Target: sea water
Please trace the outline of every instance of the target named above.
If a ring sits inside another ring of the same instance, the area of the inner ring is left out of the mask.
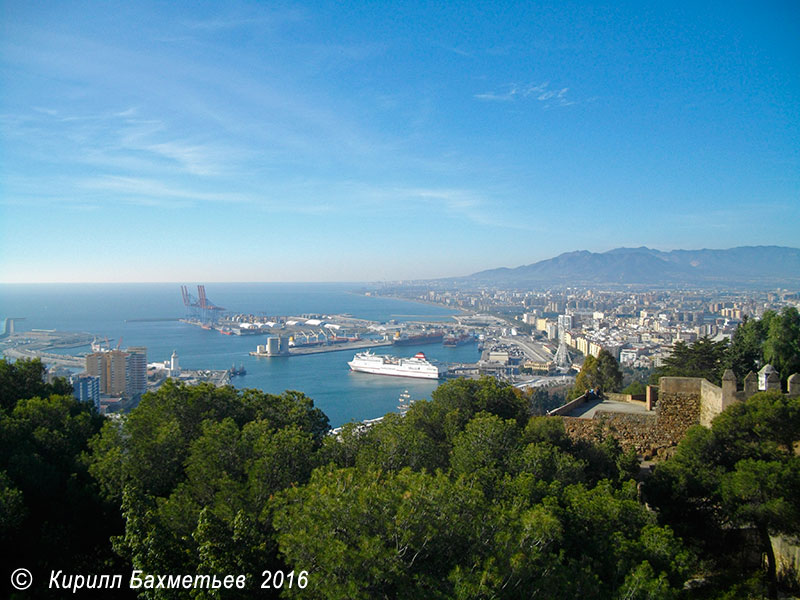
[[[299,356],[263,358],[250,356],[256,345],[265,343],[265,336],[228,336],[177,321],[134,321],[138,319],[177,319],[186,315],[179,284],[20,284],[0,286],[0,318],[10,317],[25,318],[16,324],[17,332],[39,328],[92,333],[102,342],[107,337],[112,347],[145,346],[149,362],[168,360],[173,351],[177,351],[181,367],[189,369],[223,369],[243,365],[248,374],[232,378],[232,384],[240,388],[257,388],[273,394],[289,389],[305,392],[328,416],[333,427],[354,420],[371,419],[396,410],[400,394],[407,389],[413,399],[428,398],[437,385],[436,381],[374,375],[350,372],[347,362],[353,358],[354,350]],[[382,297],[367,296],[357,291],[364,287],[358,284],[210,284],[205,287],[209,300],[230,312],[282,316],[350,314],[355,317],[382,322],[423,320],[453,323],[452,315],[458,312],[438,306]],[[378,348],[374,352],[406,357],[423,350],[428,357],[444,362],[473,362],[479,358],[476,344],[447,349],[439,343],[415,346]],[[66,354],[76,354],[90,350],[86,347],[62,350]]]

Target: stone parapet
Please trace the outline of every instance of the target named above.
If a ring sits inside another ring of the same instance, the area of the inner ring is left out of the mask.
[[[758,392],[758,376],[751,370],[744,379],[744,393],[745,397],[749,397]]]
[[[781,390],[781,382],[779,374],[776,372],[772,372],[767,375],[766,382],[766,390]]]
[[[646,388],[645,402],[647,411],[655,410],[656,405],[658,400],[658,387],[649,385]]]
[[[733,387],[732,392],[730,388],[720,388],[712,384],[703,378],[700,382],[699,423],[709,428],[714,418],[724,410],[726,397],[735,397],[736,391],[736,383],[735,378],[732,383]],[[730,382],[723,382],[723,386],[730,384]]]
[[[559,407],[547,412],[547,416],[557,416],[566,415],[578,406],[579,406],[586,402],[588,397],[588,392],[583,395],[576,398]]]
[[[608,400],[620,402],[624,402],[631,403],[638,405],[644,405],[645,401],[645,394],[637,395],[618,393],[606,393],[605,396]]]
[[[800,374],[796,373],[788,377],[787,384],[787,390],[789,395],[793,396],[800,395]]]
[[[566,430],[572,438],[597,440],[603,436],[611,435],[617,438],[624,449],[634,448],[637,453],[648,458],[665,455],[670,448],[678,444],[692,425],[700,424],[710,428],[713,419],[728,407],[749,397],[756,382],[755,374],[751,373],[745,378],[745,390],[737,391],[736,379],[732,371],[726,371],[721,388],[701,378],[675,377],[661,377],[658,388],[648,386],[645,402],[649,410],[655,404],[654,414],[640,414],[607,411],[600,408],[592,419],[586,419],[563,416]],[[800,374],[794,374],[787,381],[789,395],[800,395]],[[560,408],[567,410],[550,411],[552,415],[564,414],[586,400],[583,396]],[[771,383],[774,389],[777,373],[771,373]],[[615,400],[622,400],[626,395],[611,394]],[[654,402],[657,390],[658,401]],[[779,378],[776,389],[780,389]]]

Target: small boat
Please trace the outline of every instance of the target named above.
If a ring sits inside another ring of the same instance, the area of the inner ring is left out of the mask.
[[[247,372],[243,364],[240,364],[239,368],[237,369],[235,365],[236,364],[232,365],[229,371],[230,376],[241,376],[246,375]]]
[[[404,412],[408,410],[413,402],[411,399],[411,396],[408,390],[404,390],[399,397],[399,403],[397,407],[400,411]]]

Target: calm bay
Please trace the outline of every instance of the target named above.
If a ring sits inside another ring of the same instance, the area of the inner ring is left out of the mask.
[[[147,346],[149,362],[166,360],[176,350],[182,367],[193,369],[221,369],[243,365],[248,374],[232,378],[233,385],[240,388],[257,388],[274,394],[291,389],[306,393],[328,416],[333,427],[349,421],[374,418],[396,409],[399,395],[407,389],[413,399],[429,398],[438,382],[349,372],[347,362],[354,356],[352,351],[333,352],[304,356],[259,358],[248,355],[257,344],[264,344],[264,336],[227,336],[177,321],[134,321],[138,319],[178,319],[185,315],[179,284],[0,284],[0,318],[13,317],[26,318],[17,324],[17,330],[46,329],[88,332],[122,346]],[[321,315],[345,314],[376,321],[439,321],[450,324],[455,311],[443,307],[355,293],[361,284],[291,283],[206,284],[209,299],[231,312],[271,315]],[[378,352],[410,357],[419,351],[442,362],[474,362],[479,357],[475,344],[447,349],[440,344],[382,348]],[[71,354],[88,351],[87,347],[64,350]]]

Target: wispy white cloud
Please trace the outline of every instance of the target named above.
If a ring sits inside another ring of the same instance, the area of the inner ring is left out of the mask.
[[[45,114],[51,116],[57,116],[58,112],[54,109],[43,107],[39,107],[36,106],[32,107],[34,111]]]
[[[130,108],[114,113],[114,116],[122,118],[126,118],[135,116],[138,112],[138,109],[135,107],[130,107]]]
[[[254,191],[245,189],[234,191],[208,191],[205,187],[199,190],[191,184],[180,181],[168,182],[155,178],[119,176],[102,176],[82,180],[79,184],[82,189],[93,193],[100,192],[97,202],[107,203],[109,197],[114,198],[118,203],[170,209],[193,208],[201,205],[236,206],[248,206],[247,210],[269,215],[286,214],[317,216],[338,212],[347,208],[330,202],[320,190],[326,190],[334,196],[337,184],[332,182],[307,185],[302,182],[293,184],[277,184]]]
[[[447,51],[458,55],[464,57],[469,58],[473,57],[473,52],[467,50],[461,47],[442,44],[440,43],[435,45]]]
[[[151,144],[142,148],[156,155],[175,162],[185,171],[194,175],[210,176],[220,174],[222,159],[217,150],[206,145],[186,143],[178,141],[171,141]]]
[[[490,200],[484,195],[470,190],[458,189],[435,189],[412,189],[408,190],[412,197],[416,197],[420,201],[427,203],[438,203],[452,216],[459,216],[479,225],[505,229],[511,229],[534,230],[533,225],[507,214],[501,207],[502,203]]]
[[[265,20],[252,17],[234,18],[236,17],[230,17],[226,18],[212,18],[201,20],[188,21],[184,22],[184,26],[190,29],[199,30],[215,31],[231,29],[250,26],[265,22]]]
[[[140,110],[135,107],[119,110],[108,110],[95,113],[76,113],[41,107],[20,116],[3,115],[0,120],[4,123],[7,135],[37,139],[37,146],[29,145],[27,149],[29,155],[37,151],[36,159],[51,162],[71,162],[89,164],[131,173],[159,171],[207,177],[219,176],[235,170],[234,165],[248,153],[241,147],[209,139],[208,135],[191,132],[187,134],[164,119],[139,117]]]
[[[513,88],[508,91],[504,93],[491,92],[487,92],[479,94],[475,94],[474,97],[477,99],[487,101],[492,101],[509,102],[515,99],[516,92],[517,91]]]
[[[569,106],[577,103],[577,101],[572,100],[566,96],[570,88],[550,89],[550,82],[546,81],[542,83],[522,85],[512,84],[503,87],[498,90],[475,94],[474,98],[482,101],[509,102],[528,99],[544,103],[544,107],[548,108],[552,106]]]
[[[506,211],[501,200],[492,198],[492,194],[465,188],[388,186],[384,187],[364,184],[351,183],[348,193],[350,198],[357,202],[362,202],[369,211],[390,211],[395,214],[398,206],[404,206],[414,214],[437,215],[456,220],[461,219],[479,225],[503,229],[536,230],[532,224],[522,221]]]
[[[304,10],[297,8],[288,8],[276,9],[260,6],[255,10],[249,11],[245,14],[232,14],[224,16],[182,21],[183,26],[191,30],[215,32],[217,31],[235,29],[245,27],[268,27],[272,28],[294,22],[299,22],[309,19],[308,15]]]
[[[219,193],[200,191],[186,187],[168,184],[158,180],[138,177],[107,176],[82,180],[81,185],[86,189],[114,192],[117,196],[136,203],[157,206],[174,206],[174,200],[239,204],[253,200],[239,193]]]

